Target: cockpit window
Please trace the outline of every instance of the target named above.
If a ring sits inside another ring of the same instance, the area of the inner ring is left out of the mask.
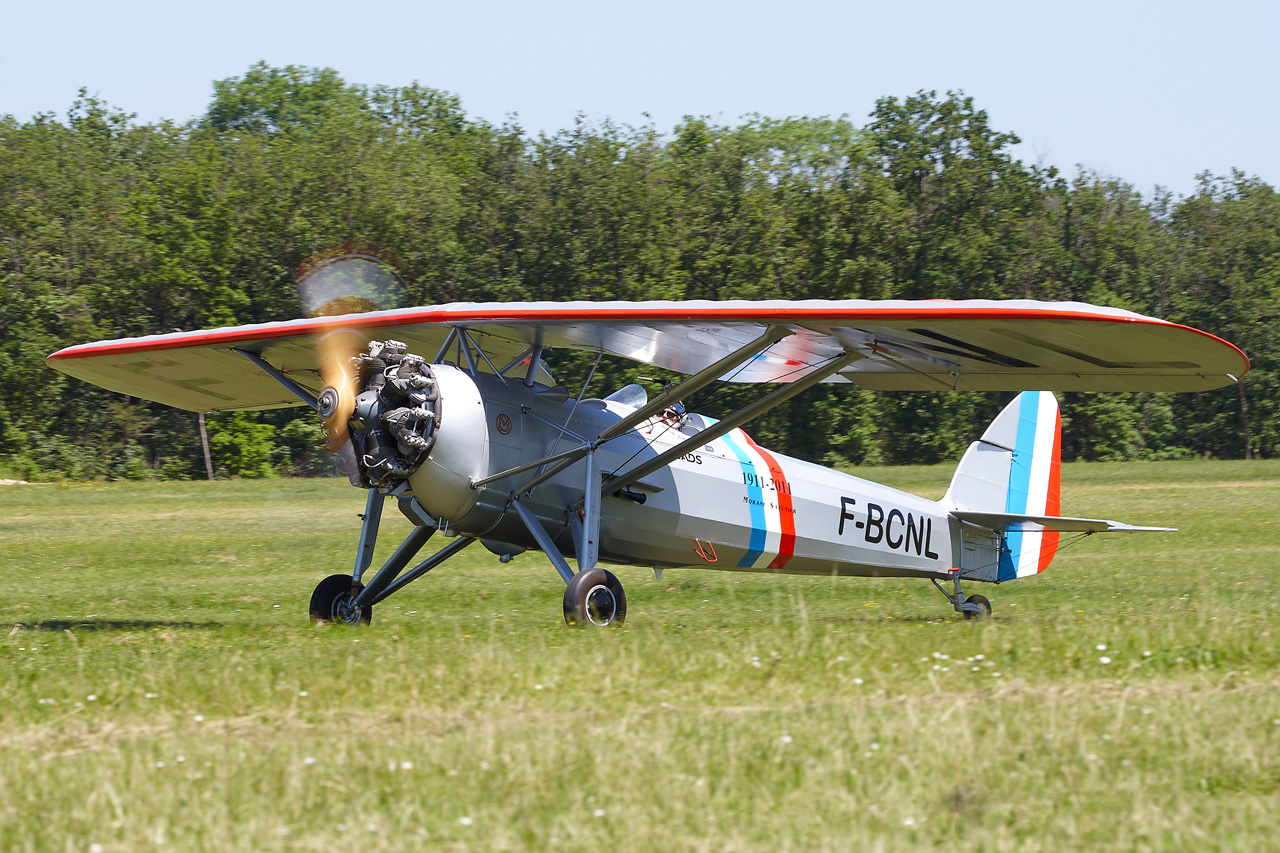
[[[544,360],[539,365],[534,378],[535,383],[540,383],[550,387],[556,387],[556,382],[552,375],[549,371]]]
[[[522,382],[528,370],[529,358],[526,354],[524,359],[518,363],[503,367],[503,361],[497,361],[496,365],[509,381],[513,377]],[[534,383],[556,388],[556,382],[548,368],[545,356],[539,362],[538,368],[533,379]],[[482,373],[492,374],[491,362],[476,357],[477,369]],[[452,359],[456,350],[452,350],[450,357]]]
[[[648,393],[642,385],[632,383],[625,386],[607,396],[605,400],[618,403],[633,409],[638,409],[644,406],[648,401]]]

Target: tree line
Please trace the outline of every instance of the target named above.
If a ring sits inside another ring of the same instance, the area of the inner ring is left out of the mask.
[[[1196,394],[1062,394],[1064,458],[1086,460],[1273,456],[1278,448],[1276,322],[1280,297],[1280,199],[1272,186],[1242,173],[1199,176],[1196,192],[1180,199],[1160,190],[1147,199],[1120,179],[1083,170],[1071,178],[1013,157],[1016,135],[990,127],[987,114],[960,92],[882,98],[860,127],[846,118],[748,118],[733,126],[689,116],[670,131],[582,120],[554,134],[529,135],[514,121],[498,125],[467,116],[456,96],[415,84],[400,88],[348,84],[334,70],[260,65],[216,84],[206,113],[187,122],[144,123],[83,92],[65,116],[0,117],[0,469],[29,478],[192,477],[205,475],[196,416],[98,390],[46,368],[45,355],[75,342],[299,317],[296,274],[309,260],[338,246],[373,246],[401,271],[413,304],[524,300],[1010,298],[1081,301],[1121,307],[1206,329],[1245,348],[1254,368],[1237,387]],[[753,424],[754,438],[783,452],[828,464],[928,463],[955,459],[1011,395],[972,393],[877,394],[846,385],[822,385]],[[318,426],[309,410],[209,416],[210,448],[219,472],[243,476],[324,472],[331,464],[317,448]],[[591,390],[602,396],[636,377],[634,364],[604,364]],[[721,415],[752,392],[727,385],[700,408]],[[563,353],[556,366],[566,379],[585,375],[586,363]]]

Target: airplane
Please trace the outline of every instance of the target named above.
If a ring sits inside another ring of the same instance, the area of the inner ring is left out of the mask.
[[[931,582],[967,620],[991,616],[988,597],[963,592],[962,582],[998,584],[1044,572],[1065,533],[1171,530],[1060,515],[1060,417],[1054,391],[1203,391],[1238,382],[1250,365],[1241,349],[1204,331],[1119,309],[1066,301],[812,301],[457,303],[110,340],[67,347],[47,357],[49,366],[107,389],[192,411],[252,410],[305,405],[317,411],[342,472],[367,495],[353,569],[320,580],[308,604],[312,622],[368,626],[374,606],[477,542],[503,562],[528,549],[542,550],[566,586],[562,611],[568,624],[617,626],[626,619],[627,601],[621,582],[602,563],[664,570],[678,567],[796,574],[916,578]],[[818,382],[846,382],[881,391],[1019,391],[966,452],[945,495],[935,502],[757,446],[743,426]],[[641,384],[628,384],[603,397],[585,396],[602,358],[608,354],[686,377],[652,396]],[[725,381],[771,385],[753,402],[720,420],[684,409]],[[414,527],[379,569],[367,578],[388,497]],[[552,378],[546,357],[565,351],[592,354],[595,360],[575,394]],[[436,533],[448,541],[438,551],[405,570]]]

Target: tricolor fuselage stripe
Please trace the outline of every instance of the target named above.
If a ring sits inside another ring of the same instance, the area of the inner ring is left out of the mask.
[[[795,540],[795,519],[789,482],[776,458],[768,451],[756,444],[744,431],[743,436],[749,444],[763,459],[768,467],[774,485],[778,508],[780,527],[780,537],[777,555],[767,568],[782,569],[794,554]]]
[[[725,444],[738,459],[744,476],[744,482],[747,487],[752,530],[747,551],[737,565],[742,568],[752,568],[763,553],[767,534],[763,496],[754,463],[746,449],[735,440],[732,432],[722,438]]]

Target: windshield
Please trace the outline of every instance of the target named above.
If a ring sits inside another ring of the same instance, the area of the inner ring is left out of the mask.
[[[606,397],[605,400],[618,403],[633,409],[638,409],[644,406],[648,401],[648,394],[642,385],[632,383],[625,386]]]

